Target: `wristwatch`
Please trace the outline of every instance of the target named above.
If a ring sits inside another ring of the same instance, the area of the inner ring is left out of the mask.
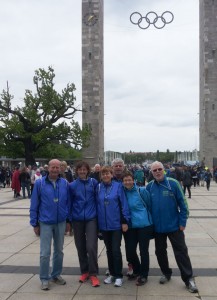
[[[97,16],[93,13],[88,13],[84,15],[83,20],[84,24],[86,24],[88,26],[93,26],[98,20]]]

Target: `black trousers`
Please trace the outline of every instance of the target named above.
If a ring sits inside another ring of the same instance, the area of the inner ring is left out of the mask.
[[[121,249],[122,231],[120,230],[116,230],[112,231],[102,231],[102,233],[104,241],[106,248],[108,263],[109,270],[110,274],[116,278],[121,278],[123,277],[122,270],[123,266]]]
[[[193,275],[192,267],[190,259],[188,254],[188,250],[185,241],[185,236],[183,231],[178,230],[178,231],[170,233],[155,233],[155,252],[157,257],[158,263],[163,274],[169,277],[172,275],[172,270],[173,269],[169,268],[169,264],[167,252],[167,237],[168,237],[171,243],[177,264],[179,268],[181,275],[182,280],[187,284],[189,280]]]
[[[134,273],[146,278],[148,277],[149,269],[149,244],[150,240],[147,231],[146,227],[144,228],[136,228],[128,229],[124,234],[125,238],[125,242],[126,256],[132,264],[133,266],[133,271]],[[139,259],[137,252],[137,246],[139,243],[139,247],[141,262]]]
[[[190,198],[191,196],[191,186],[187,185],[185,185],[183,186],[184,194],[186,193],[186,188],[187,188],[189,196]]]
[[[73,223],[74,235],[75,244],[77,249],[80,267],[81,274],[88,273],[88,271],[90,275],[97,275],[98,273],[98,248],[97,225],[97,221],[98,220],[95,219],[88,221],[74,221]]]

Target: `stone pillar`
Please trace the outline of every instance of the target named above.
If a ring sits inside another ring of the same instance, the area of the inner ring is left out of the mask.
[[[104,163],[104,54],[103,31],[103,0],[82,0],[82,107],[83,111],[82,116],[82,124],[88,124],[92,131],[90,142],[88,147],[83,149],[82,154],[85,161],[89,162],[91,166],[95,165],[97,163]]]
[[[217,156],[217,0],[200,0],[200,112],[200,161],[204,161],[204,164],[210,168],[213,168],[213,162]]]

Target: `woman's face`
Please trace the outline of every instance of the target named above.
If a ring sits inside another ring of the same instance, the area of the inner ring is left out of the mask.
[[[113,175],[112,176],[111,172],[106,172],[101,174],[101,178],[103,182],[108,184],[109,183],[111,182]]]
[[[132,177],[131,176],[127,176],[123,178],[123,184],[125,188],[130,189],[133,187],[134,183],[134,181]]]
[[[83,166],[77,170],[78,177],[81,179],[86,179],[87,177],[88,171],[86,167]]]

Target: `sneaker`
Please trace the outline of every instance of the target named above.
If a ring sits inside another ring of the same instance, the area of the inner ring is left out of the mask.
[[[186,286],[189,292],[194,293],[198,293],[198,289],[193,278],[190,278],[188,284],[187,282]]]
[[[138,274],[134,274],[134,273],[130,275],[128,275],[128,280],[135,280],[138,276]]]
[[[162,275],[159,281],[160,284],[164,284],[168,282],[169,280],[170,282],[170,276]]]
[[[49,286],[49,282],[47,281],[42,281],[41,284],[41,290],[49,290],[50,289]]]
[[[66,283],[66,282],[61,276],[57,276],[57,277],[51,279],[50,281],[56,284],[61,285],[65,285]]]
[[[90,280],[93,287],[97,287],[100,286],[100,282],[98,278],[96,277],[98,276],[90,276]]]
[[[117,278],[115,281],[114,286],[117,287],[121,287],[123,283],[123,279],[121,278]]]
[[[106,284],[110,284],[115,281],[114,277],[110,275],[104,280],[105,285]]]
[[[133,268],[132,264],[129,263],[128,266],[128,270],[126,275],[129,276],[133,274]]]
[[[138,286],[142,286],[143,285],[147,282],[147,278],[146,277],[142,277],[141,276],[137,277],[136,285]]]
[[[79,279],[79,282],[82,283],[86,282],[87,281],[89,277],[89,273],[85,273],[81,275]]]

